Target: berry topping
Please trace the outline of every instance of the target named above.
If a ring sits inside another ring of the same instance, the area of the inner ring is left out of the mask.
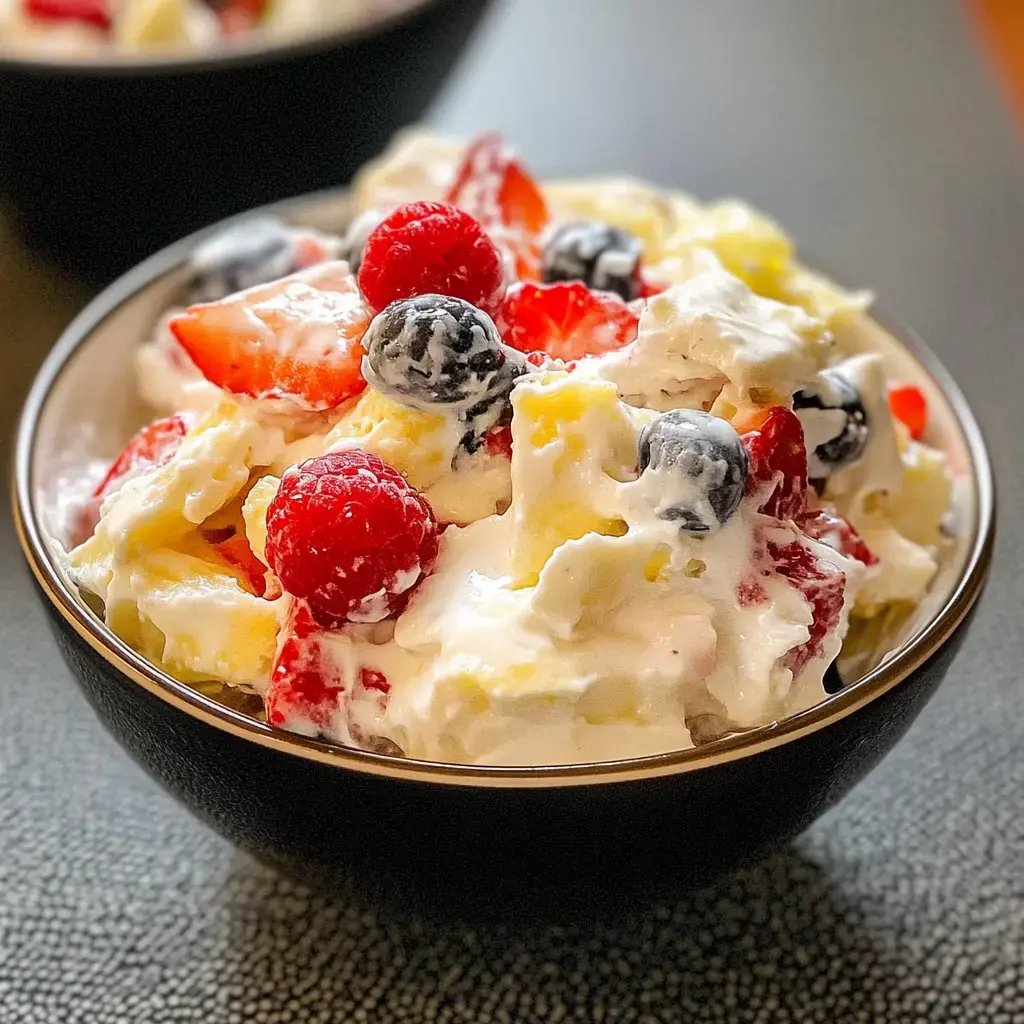
[[[368,304],[377,312],[396,300],[427,294],[451,295],[488,311],[500,301],[504,278],[501,255],[479,222],[461,209],[435,202],[416,202],[399,207],[369,234],[359,270],[359,285]]]
[[[843,606],[846,578],[844,573],[827,561],[817,558],[807,547],[796,541],[783,545],[768,541],[768,553],[774,562],[774,570],[800,592],[812,607],[813,620],[809,627],[810,637],[805,643],[791,649],[786,656],[785,662],[795,676],[799,675],[809,662],[823,655],[823,639],[838,627]]]
[[[345,689],[340,667],[325,655],[317,628],[305,606],[296,602],[274,663],[268,688],[264,698],[268,723],[274,726],[307,733],[331,732],[334,718],[340,708],[340,699]]]
[[[840,373],[834,370],[824,370],[814,384],[797,391],[793,396],[793,405],[803,428],[808,454],[808,472],[811,479],[825,479],[832,471],[855,462],[862,454],[868,439],[869,427],[866,411],[856,387]]]
[[[354,273],[358,273],[361,265],[366,245],[369,237],[382,221],[383,217],[378,211],[371,209],[363,212],[350,223],[342,241],[338,255],[340,259],[344,259],[349,264],[350,270]]]
[[[95,498],[103,498],[117,489],[129,479],[151,471],[167,463],[174,455],[191,426],[191,418],[186,414],[178,413],[166,418],[157,420],[143,428],[131,439],[93,492]]]
[[[541,190],[525,170],[499,133],[487,133],[476,138],[469,147],[447,198],[448,202],[473,215],[508,253],[518,278],[537,280],[540,269],[540,257],[537,237],[548,222],[548,209]]]
[[[855,528],[836,511],[834,507],[826,505],[812,511],[800,519],[799,524],[801,530],[809,537],[825,544],[846,557],[853,558],[868,566],[876,564],[879,560],[869,548]]]
[[[927,421],[927,402],[923,393],[918,387],[911,385],[906,385],[889,390],[889,404],[892,415],[906,426],[914,440],[919,440],[923,435]]]
[[[745,493],[756,496],[759,502],[758,511],[779,519],[798,519],[806,507],[807,473],[807,461],[800,421],[793,412],[781,406],[772,408],[759,428],[741,435],[750,463]]]
[[[544,351],[550,357],[567,361],[614,350],[634,340],[637,336],[639,315],[614,293],[593,291],[580,282],[564,282],[542,285],[524,282],[511,286],[497,320],[505,344],[524,352]]]
[[[113,5],[111,0],[25,0],[24,7],[26,14],[37,19],[58,21],[63,20],[71,20],[83,22],[105,30],[110,28],[113,16]]]
[[[193,306],[170,321],[170,329],[201,372],[212,383],[231,392],[258,398],[286,398],[305,408],[315,410],[334,408],[366,387],[360,371],[363,350],[360,343],[369,319],[347,264],[335,260],[265,285],[261,285],[217,302]]]
[[[248,219],[215,235],[196,249],[189,263],[189,276],[184,289],[183,302],[188,305],[218,300],[239,291],[261,285],[326,260],[329,254],[325,241],[316,234],[289,227],[275,217],[264,216]]]
[[[704,412],[681,409],[664,413],[641,432],[638,444],[638,463],[641,475],[656,474],[660,477],[658,490],[662,499],[659,513],[661,518],[679,523],[680,529],[688,532],[703,533],[716,530],[730,519],[743,496],[747,478],[748,458],[740,437],[727,421]]]
[[[440,295],[424,295],[392,303],[373,319],[364,339],[367,352],[363,362],[363,375],[375,389],[413,407],[429,411],[443,405],[459,413],[473,438],[478,438],[504,418],[508,405],[508,397],[515,379],[525,371],[526,361],[520,353],[503,345],[491,317],[464,300]],[[471,450],[476,443],[467,437]]]
[[[427,501],[407,483],[401,474],[374,455],[357,450],[331,452],[288,469],[267,511],[267,559],[287,592],[306,601],[316,622],[328,629],[346,622],[376,622],[402,611],[416,584],[432,571],[438,550],[437,522]]]
[[[640,276],[640,261],[643,248],[638,238],[629,232],[598,221],[584,221],[565,224],[554,233],[544,248],[542,260],[542,277],[547,284],[559,281],[580,281],[594,289],[615,293],[628,302],[643,295],[644,286]]]

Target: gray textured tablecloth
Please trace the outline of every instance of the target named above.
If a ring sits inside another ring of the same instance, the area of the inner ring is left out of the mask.
[[[888,307],[919,328],[965,387],[990,438],[1000,479],[1002,517],[995,569],[978,616],[945,685],[892,755],[836,809],[784,852],[713,887],[632,919],[486,930],[344,903],[283,882],[193,820],[125,757],[95,722],[55,653],[21,565],[5,507],[0,516],[0,1023],[21,1024],[372,1022],[836,1022],[1022,1022],[1024,1017],[1024,699],[1020,681],[1024,556],[1020,442],[1024,377],[1024,161],[1017,133],[953,0],[664,0],[523,0],[497,12],[434,114],[435,122],[465,133],[485,123],[504,128],[545,173],[614,167],[689,187],[703,195],[737,191],[773,211],[847,283],[877,286]],[[0,305],[5,435],[30,371],[81,297],[0,233]]]

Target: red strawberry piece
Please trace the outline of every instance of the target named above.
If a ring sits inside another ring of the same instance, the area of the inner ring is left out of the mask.
[[[306,602],[317,624],[328,629],[346,622],[376,622],[402,611],[416,585],[432,571],[438,551],[438,525],[429,504],[399,473],[376,456],[355,449],[324,454],[287,470],[267,512],[267,559],[286,592]]]
[[[370,320],[348,265],[342,261],[324,263],[218,301],[196,305],[171,320],[170,329],[206,379],[227,391],[256,398],[287,398],[306,409],[319,410],[334,408],[366,387],[360,371],[363,350],[360,342]]]
[[[539,350],[551,357],[568,361],[617,349],[636,339],[639,319],[638,313],[613,293],[593,291],[581,282],[560,282],[546,285],[520,282],[509,289],[496,322],[504,342],[513,348],[529,353]]]
[[[905,385],[891,389],[889,393],[889,404],[892,415],[906,426],[914,440],[919,440],[923,435],[927,421],[927,401],[922,391],[918,387],[911,385]]]
[[[385,695],[390,694],[390,684],[384,674],[377,670],[372,669],[365,667],[360,668],[359,683],[364,689],[373,690]]]
[[[540,247],[536,239],[549,220],[549,213],[542,192],[499,133],[484,133],[470,144],[446,200],[474,216],[508,252],[515,265],[519,279],[539,280],[540,274]]]
[[[220,557],[230,565],[241,570],[251,591],[257,596],[263,597],[266,593],[266,578],[267,568],[253,553],[245,536],[239,533],[233,535],[214,544],[215,549]]]
[[[784,661],[796,677],[809,662],[824,655],[823,639],[838,626],[843,605],[846,580],[845,574],[826,560],[817,558],[807,547],[797,541],[781,545],[769,539],[767,546],[768,554],[774,564],[773,572],[784,578],[802,594],[812,607],[813,619],[809,627],[810,636],[806,642],[791,649]]]
[[[222,0],[216,7],[216,13],[223,35],[228,36],[243,35],[255,29],[263,15],[267,4],[267,0]]]
[[[511,459],[512,451],[512,434],[510,425],[504,425],[494,428],[488,432],[484,439],[484,448],[487,453],[495,456],[499,456]]]
[[[748,455],[749,464],[746,494],[756,496],[760,502],[759,511],[779,519],[797,519],[806,508],[807,474],[807,460],[802,427],[798,418],[791,410],[780,406],[772,408],[758,429],[741,435]]]
[[[311,727],[314,732],[330,731],[335,714],[340,710],[340,700],[345,690],[344,681],[339,667],[326,657],[317,632],[304,635],[290,629],[281,645],[273,667],[270,684],[264,698],[267,720],[271,725],[306,732]]]
[[[24,0],[24,9],[27,14],[38,19],[55,21],[70,20],[84,22],[105,30],[110,28],[112,20],[112,0]]]
[[[117,489],[129,479],[151,471],[169,462],[185,437],[191,425],[191,417],[179,413],[166,418],[159,419],[140,430],[130,441],[93,492],[94,497],[102,499]]]
[[[810,512],[799,520],[799,527],[807,536],[824,544],[846,557],[855,559],[867,566],[876,564],[878,559],[869,548],[855,528],[830,505],[826,505]]]
[[[504,274],[501,254],[480,223],[468,213],[456,207],[434,202],[415,202],[400,207],[379,224],[368,237],[358,274],[359,285],[367,302],[377,312],[395,300],[428,294],[438,294],[460,298],[488,312],[493,311],[502,294]]]

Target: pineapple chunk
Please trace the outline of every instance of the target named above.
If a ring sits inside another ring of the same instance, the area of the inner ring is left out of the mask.
[[[615,177],[551,182],[543,187],[545,195],[555,220],[599,220],[629,231],[638,237],[643,244],[645,262],[653,262],[661,258],[665,244],[674,230],[678,218],[691,215],[700,209],[695,202],[682,194],[666,194],[641,181]]]
[[[449,469],[459,438],[457,429],[446,415],[420,411],[401,404],[372,389],[367,389],[349,412],[344,415],[327,436],[326,445],[328,450],[354,446],[374,454],[404,474],[413,487],[423,491],[434,484]]]
[[[267,526],[266,521],[267,511],[270,503],[276,495],[280,484],[280,479],[270,474],[259,479],[250,490],[242,507],[242,516],[244,521],[246,538],[254,555],[264,564],[269,566],[266,556]]]
[[[626,406],[619,401],[614,383],[572,375],[559,371],[530,376],[513,390],[513,445],[512,468],[513,498],[512,565],[520,585],[532,585],[553,551],[565,542],[593,533],[621,537],[628,527],[615,510],[615,485],[630,477],[635,467],[638,429]]]
[[[182,680],[215,679],[232,684],[263,684],[269,679],[285,602],[270,602],[246,592],[228,569],[183,552],[164,548],[150,552],[116,569],[107,591],[106,618],[111,628],[131,646]]]
[[[938,545],[942,541],[941,522],[951,502],[952,480],[945,454],[927,445],[911,441],[902,456],[903,467],[902,484],[898,492],[880,496],[880,504],[895,528],[907,539],[919,545],[930,546]]]
[[[114,23],[114,30],[118,45],[129,51],[161,47],[203,46],[212,45],[219,40],[219,31],[216,19],[212,12],[188,0],[128,0],[122,4]]]
[[[229,503],[248,484],[251,468],[268,464],[283,446],[281,430],[267,428],[252,419],[241,415],[238,405],[225,401],[193,427],[167,465],[129,481],[108,499],[94,535],[71,552],[71,568],[78,581],[103,598],[114,567],[145,552],[181,542],[198,525]]]

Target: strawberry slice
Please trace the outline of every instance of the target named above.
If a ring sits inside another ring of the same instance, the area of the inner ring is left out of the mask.
[[[889,393],[889,404],[892,415],[906,426],[914,440],[919,440],[923,435],[926,426],[928,412],[926,399],[923,393],[918,387],[911,385],[892,388]]]
[[[166,418],[159,419],[143,428],[131,439],[93,492],[93,497],[101,499],[117,489],[128,480],[166,464],[174,455],[191,426],[192,417],[179,413]]]
[[[228,37],[232,36],[243,35],[255,29],[265,12],[267,5],[267,0],[223,0],[214,7],[223,34]]]
[[[842,555],[859,561],[868,566],[877,564],[878,558],[869,548],[855,528],[830,505],[825,505],[808,513],[799,520],[800,529],[809,537],[829,546]]]
[[[784,578],[803,595],[812,608],[813,620],[809,627],[810,636],[806,642],[791,649],[786,655],[785,663],[797,677],[808,663],[824,654],[823,639],[838,626],[843,605],[846,580],[845,574],[825,560],[816,558],[810,550],[797,541],[782,545],[768,540],[767,551],[774,564],[774,573]]]
[[[743,434],[742,439],[748,455],[749,465],[746,495],[756,495],[761,502],[759,511],[779,519],[798,519],[806,508],[807,474],[807,460],[802,427],[796,415],[785,407],[778,406],[771,409],[758,429]]]
[[[505,344],[526,353],[541,351],[551,357],[568,361],[617,349],[637,338],[639,315],[616,294],[590,290],[581,281],[548,284],[518,283],[508,290],[496,322]]]
[[[521,279],[540,280],[541,249],[537,239],[549,219],[547,204],[539,187],[533,180],[500,134],[492,132],[479,135],[470,145],[446,199],[448,203],[464,210],[482,224],[499,246],[505,249],[515,264],[517,276]]]
[[[345,261],[331,261],[214,302],[195,305],[170,321],[170,330],[206,378],[227,391],[256,398],[286,398],[308,410],[322,410],[335,407],[366,388],[360,370],[363,351],[360,341],[370,321],[354,278]]]
[[[69,20],[83,22],[107,31],[112,26],[112,0],[24,0],[24,10],[29,16],[42,20],[58,21]]]
[[[228,564],[241,570],[252,592],[259,597],[265,596],[267,588],[266,581],[267,568],[253,553],[245,536],[239,532],[213,545],[220,557]]]

